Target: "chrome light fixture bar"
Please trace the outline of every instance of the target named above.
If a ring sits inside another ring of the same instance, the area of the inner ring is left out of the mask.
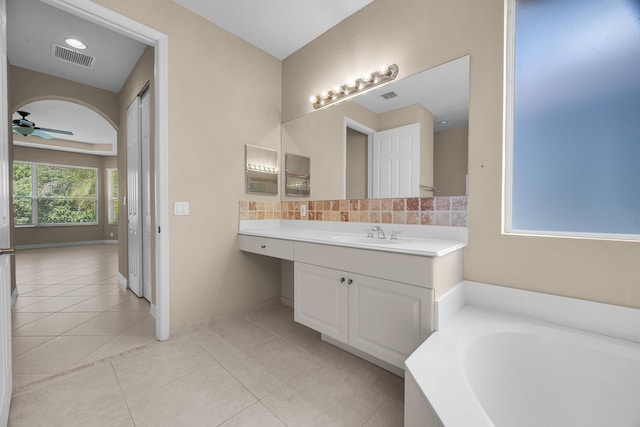
[[[395,64],[387,66],[383,66],[378,70],[372,73],[366,73],[358,79],[346,83],[340,86],[333,87],[333,89],[311,97],[311,101],[315,110],[343,100],[362,92],[393,80],[398,75],[398,66]]]

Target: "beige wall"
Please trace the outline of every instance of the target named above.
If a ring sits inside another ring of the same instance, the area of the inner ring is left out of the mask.
[[[368,179],[368,136],[350,128],[347,128],[346,159],[347,166],[346,171],[346,199],[366,199],[368,191],[367,185]]]
[[[168,66],[169,132],[168,149],[169,213],[169,231],[170,311],[172,328],[279,296],[280,290],[280,264],[278,260],[240,252],[237,247],[238,201],[248,199],[244,186],[244,145],[248,143],[274,149],[280,148],[281,100],[281,62],[169,0],[96,0],[102,5],[168,35]],[[172,216],[174,201],[190,201],[190,216]],[[262,196],[263,200],[277,200],[278,196]]]
[[[118,239],[116,226],[108,224],[107,213],[107,203],[106,196],[107,192],[106,173],[106,167],[116,167],[116,159],[112,157],[107,157],[18,146],[13,146],[13,157],[15,161],[22,161],[73,166],[93,167],[98,169],[98,181],[99,185],[98,198],[98,225],[65,226],[19,227],[15,227],[13,233],[16,245],[25,245],[90,241],[113,240]],[[114,237],[109,236],[113,231]]]
[[[468,126],[459,127],[434,133],[434,186],[438,191],[438,196],[446,196],[465,195],[466,187],[466,181],[465,177],[468,170]]]
[[[11,113],[25,104],[37,100],[50,99],[63,100],[78,103],[94,110],[107,120],[117,129],[120,121],[118,113],[118,95],[115,93],[14,66],[9,66],[10,76],[10,97],[9,101]],[[114,240],[118,238],[118,231],[116,226],[106,224],[107,220],[106,203],[100,203],[100,226],[87,226],[75,227],[71,226],[57,227],[21,228],[15,229],[16,244],[59,243],[92,240]],[[23,147],[16,147],[16,160],[24,160],[39,161],[60,164],[100,167],[101,168],[115,166],[115,158],[108,156],[93,156],[49,150]],[[53,139],[52,141],[58,145],[69,146],[73,148],[85,148],[83,144]],[[98,179],[106,183],[105,173],[102,168]],[[26,140],[18,136],[14,139]],[[24,157],[19,159],[17,152]],[[43,140],[42,145],[48,145]]]
[[[345,198],[345,179],[344,118],[347,117],[369,128],[377,129],[378,123],[377,114],[354,102],[343,102],[282,124],[282,163],[284,166],[284,156],[286,152],[310,157],[311,177],[310,185],[311,189],[310,200],[328,200]],[[281,187],[282,199],[294,201],[301,198],[284,196],[284,181]]]
[[[465,251],[465,279],[635,307],[640,307],[640,245],[636,242],[625,242],[543,237],[527,237],[502,234],[503,107],[505,22],[505,0],[408,0],[401,2],[390,0],[376,0],[358,13],[347,19],[283,61],[283,122],[312,111],[309,96],[343,81],[345,77],[361,70],[371,69],[382,63],[398,63],[401,78],[470,53],[469,184],[469,244]]]
[[[25,104],[33,101],[47,99],[71,101],[81,104],[99,113],[117,129],[119,122],[118,95],[116,93],[33,71],[18,67],[10,66],[12,89],[10,95],[9,107],[12,113]]]
[[[378,130],[381,131],[416,123],[420,123],[420,185],[433,186],[433,168],[434,130],[433,117],[432,113],[420,104],[414,104],[409,106],[383,113],[378,116]],[[431,192],[425,192],[421,190],[420,193],[423,196],[431,196]]]
[[[119,189],[119,217],[123,219],[118,225],[119,237],[118,265],[120,274],[128,279],[128,242],[127,211],[124,200],[127,194],[127,123],[126,119],[127,109],[148,83],[150,84],[149,92],[151,108],[150,159],[154,159],[155,149],[155,91],[153,87],[154,83],[154,47],[147,47],[130,73],[119,94],[119,106],[120,112],[119,121],[121,125],[118,134],[118,151]],[[155,233],[152,233],[152,270],[152,294],[151,301],[155,303]],[[152,195],[151,206],[155,205],[155,183],[152,179],[150,191]],[[153,177],[156,169],[152,163],[150,173]],[[155,216],[152,216],[152,229],[155,229]]]

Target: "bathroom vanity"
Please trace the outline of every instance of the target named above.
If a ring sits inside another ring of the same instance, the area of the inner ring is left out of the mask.
[[[372,225],[361,223],[342,223],[275,220],[271,221],[241,221],[238,242],[241,250],[294,262],[294,317],[296,321],[320,332],[323,339],[399,374],[403,372],[405,359],[433,332],[433,312],[434,300],[463,279],[463,248],[466,244],[466,229],[450,227],[409,226],[389,225],[387,232],[401,231],[399,239],[367,237],[367,230]]]

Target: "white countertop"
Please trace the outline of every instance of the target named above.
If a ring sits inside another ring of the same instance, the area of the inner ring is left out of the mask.
[[[359,223],[342,223],[315,221],[270,220],[256,220],[254,221],[240,221],[239,234],[244,235],[322,244],[413,255],[431,257],[440,257],[465,247],[467,240],[467,229],[462,227],[445,227],[414,225],[381,224],[387,239],[367,238],[367,230],[377,224]],[[389,240],[393,230],[401,232],[397,240]]]

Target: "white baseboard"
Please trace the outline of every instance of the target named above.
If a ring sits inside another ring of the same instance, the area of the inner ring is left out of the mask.
[[[119,271],[118,274],[118,280],[124,289],[126,289],[128,286],[128,281]]]
[[[280,296],[280,302],[283,304],[292,308],[294,307],[294,300],[288,297],[282,296]]]
[[[13,307],[14,304],[18,296],[18,292],[17,285],[12,292],[11,299],[11,306]]]
[[[78,246],[87,245],[110,244],[117,244],[118,240],[92,240],[90,241],[62,242],[54,243],[29,244],[23,245],[16,245],[16,249],[33,249],[46,248],[57,247]]]

